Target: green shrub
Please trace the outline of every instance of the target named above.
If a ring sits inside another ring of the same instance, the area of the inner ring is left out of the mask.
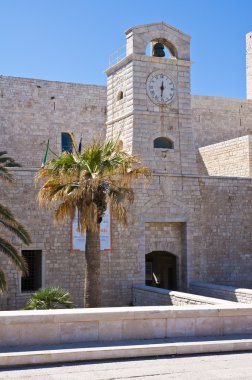
[[[50,288],[42,289],[33,294],[24,309],[25,310],[41,310],[52,309],[71,308],[76,307],[72,301],[70,293],[66,290],[58,287],[48,287]]]

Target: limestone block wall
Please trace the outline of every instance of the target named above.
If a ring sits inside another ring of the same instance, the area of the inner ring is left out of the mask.
[[[252,267],[251,236],[252,204],[250,196],[252,183],[250,179],[204,177],[155,175],[150,182],[138,181],[135,185],[135,203],[129,207],[128,228],[126,229],[118,225],[116,220],[112,219],[112,251],[102,251],[102,293],[104,306],[118,306],[129,305],[132,301],[132,285],[145,282],[145,255],[153,250],[165,250],[178,256],[179,289],[185,289],[189,281],[203,281],[241,287],[252,287],[251,276]],[[54,226],[51,212],[38,209],[33,181],[35,171],[23,169],[16,170],[17,183],[13,186],[3,185],[1,189],[0,202],[10,206],[14,213],[28,229],[31,234],[33,243],[30,248],[42,250],[44,266],[44,286],[59,285],[71,291],[77,306],[83,306],[84,267],[83,252],[71,252],[71,231],[70,224]],[[20,292],[20,275],[2,254],[0,264],[7,272],[9,289],[5,296],[1,296],[1,309],[10,309],[21,308],[25,303],[27,295]],[[14,241],[18,249],[26,249],[19,245]]]
[[[50,149],[57,154],[61,151],[61,132],[74,132],[78,142],[83,133],[83,144],[91,141],[94,136],[104,138],[106,131],[105,123],[106,115],[106,88],[101,86],[86,85],[45,81],[41,80],[9,77],[0,77],[0,151],[7,150],[9,155],[22,164],[22,169],[12,170],[17,182],[11,186],[1,182],[0,202],[9,207],[14,214],[27,228],[32,238],[32,243],[28,249],[38,249],[42,250],[42,263],[43,287],[52,286],[60,286],[67,289],[72,293],[76,306],[83,306],[84,263],[83,252],[77,252],[71,253],[71,228],[70,223],[58,226],[53,225],[52,212],[38,209],[36,197],[38,193],[34,186],[34,177],[44,155],[47,139],[50,138]],[[1,253],[0,258],[0,264],[7,274],[8,290],[5,294],[0,296],[0,309],[17,309],[23,307],[30,295],[21,292],[21,275],[11,263]],[[18,250],[27,249],[10,236],[11,240]],[[54,157],[49,150],[48,159]]]
[[[134,152],[142,157],[143,162],[156,173],[161,174],[196,174],[196,158],[193,137],[190,127],[190,120],[186,117],[181,116],[179,120],[176,116],[172,116],[165,112],[162,114],[154,114],[148,115],[140,113],[134,116],[134,121],[135,125],[134,130],[135,132],[133,146]],[[154,148],[154,140],[159,137],[165,137],[173,141],[174,149],[166,149]]]
[[[149,182],[139,181],[135,184],[135,202],[129,209],[128,228],[119,227],[113,220],[112,233],[112,251],[103,254],[104,275],[103,280],[103,292],[104,306],[123,305],[132,303],[132,285],[145,283],[145,255],[154,250],[166,251],[176,255],[179,263],[180,282],[178,290],[185,290],[190,281],[203,281],[243,287],[252,287],[251,273],[252,269],[252,248],[251,226],[252,222],[251,179],[235,178],[206,177],[166,175],[154,175]]]
[[[117,66],[107,70],[108,77],[107,82],[107,123],[118,118],[121,118],[131,112],[132,112],[133,108],[133,64],[126,59],[119,69],[114,72]],[[120,91],[122,97],[120,100]]]
[[[211,296],[200,296],[193,294],[174,291],[158,288],[142,285],[133,285],[133,306],[157,306],[166,305],[175,306],[198,305],[204,305],[227,304],[232,303],[228,301],[223,301],[223,299],[211,298]]]
[[[202,96],[191,96],[192,114],[192,122],[195,145],[197,153],[197,160],[200,173],[207,174],[207,171],[202,161],[202,159],[198,151],[199,148],[206,146],[241,137],[246,136],[252,133],[252,100],[232,99],[218,97]]]
[[[196,294],[202,295],[208,297],[215,297],[235,302],[245,303],[252,304],[252,289],[247,289],[237,288],[230,286],[226,286],[217,284],[213,284],[201,282],[192,282],[190,285],[190,291]]]
[[[157,173],[170,173],[197,174],[195,149],[191,125],[190,66],[190,62],[186,61],[174,62],[174,60],[164,60],[154,57],[140,56],[134,63],[134,95],[133,138],[132,142],[133,148],[133,152],[141,156],[144,163]],[[170,75],[176,86],[176,95],[171,103],[167,105],[155,105],[149,98],[146,91],[146,81],[150,74],[155,70],[159,70]],[[174,149],[168,150],[154,149],[153,142],[156,137],[166,137],[172,140],[174,144]]]
[[[197,222],[192,232],[193,236],[194,253],[191,257],[191,264],[192,271],[189,277],[193,280],[208,282],[247,288],[252,287],[251,275],[252,265],[252,239],[251,235],[252,215],[251,193],[252,187],[251,179],[202,177],[198,179],[200,187],[201,199],[199,206],[200,208],[197,213]]]
[[[0,313],[0,344],[2,348],[7,346],[34,345],[66,344],[80,342],[118,341],[122,340],[151,339],[196,336],[223,336],[237,334],[252,334],[252,305],[229,305],[218,305],[174,307],[165,306],[113,308],[64,310],[9,311]]]
[[[252,270],[251,233],[252,217],[251,178],[227,178],[200,176],[191,173],[194,151],[193,137],[197,147],[218,143],[222,141],[247,135],[252,123],[252,102],[228,99],[204,97],[193,97],[193,135],[191,131],[191,112],[187,71],[189,67],[185,66],[181,77],[187,91],[179,117],[170,109],[170,113],[161,113],[154,117],[145,114],[143,110],[107,125],[109,136],[121,130],[126,148],[132,147],[142,155],[147,163],[158,163],[160,172],[156,171],[149,182],[139,181],[135,184],[135,203],[129,207],[129,227],[125,229],[112,220],[112,250],[102,252],[102,264],[103,304],[107,306],[127,305],[132,302],[132,285],[145,282],[145,255],[155,248],[169,251],[178,257],[179,288],[185,289],[190,281],[204,281],[242,287],[252,287],[251,274]],[[106,91],[104,87],[1,77],[0,116],[0,150],[7,149],[12,156],[23,164],[23,168],[15,171],[18,183],[12,187],[1,184],[0,202],[9,206],[31,233],[33,242],[32,248],[42,250],[44,270],[44,286],[59,285],[70,290],[77,306],[83,306],[83,252],[71,252],[71,233],[70,224],[54,226],[51,212],[38,210],[33,180],[35,172],[31,167],[39,167],[44,153],[47,137],[51,138],[53,150],[60,151],[60,133],[72,129],[78,138],[83,130],[83,141],[89,141],[96,134],[105,135],[105,121]],[[2,308],[18,308],[23,306],[27,295],[20,294],[20,275],[1,254],[0,263],[7,272],[9,291],[5,296],[1,296]],[[160,132],[173,139],[176,147],[163,158],[163,152],[153,152],[152,141]],[[146,71],[140,72],[143,66],[139,65],[139,78],[146,78]],[[181,159],[186,173],[178,169]],[[14,241],[19,249],[26,248],[20,246]],[[153,129],[148,128],[153,124]]]
[[[106,88],[102,86],[76,84],[72,83],[53,82],[34,79],[30,79],[0,76],[0,150],[5,150],[25,167],[40,167],[45,150],[47,139],[50,138],[50,147],[57,155],[61,150],[61,132],[74,132],[78,142],[83,132],[83,143],[91,140],[93,136],[99,136],[104,137],[106,132],[105,124],[106,114]],[[51,151],[49,153],[48,158],[52,157]]]
[[[199,149],[200,154],[203,162],[207,170],[207,173],[211,176],[223,176],[246,177],[252,176],[252,135],[249,135],[215,144],[203,147]]]
[[[28,248],[10,235],[8,236],[5,229],[4,236],[9,238],[11,242],[15,245],[19,252],[23,249],[37,249],[42,250],[42,287],[55,286],[60,286],[70,291],[73,297],[76,306],[83,307],[84,281],[84,252],[71,251],[71,226],[69,222],[59,225],[54,225],[52,211],[39,209],[37,203],[37,190],[34,186],[34,180],[35,170],[21,168],[14,171],[16,179],[16,183],[11,186],[5,183],[1,183],[0,203],[9,207],[16,217],[27,229],[31,235],[32,243]],[[21,274],[2,252],[0,258],[0,266],[6,273],[8,289],[6,293],[0,295],[0,310],[20,309],[24,306],[31,293],[25,292],[21,292]]]
[[[109,138],[117,139],[119,138],[123,144],[123,148],[127,150],[127,152],[132,153],[132,145],[133,131],[132,126],[133,120],[133,116],[129,116],[124,118],[123,118],[115,122],[107,122],[107,132],[106,137]]]

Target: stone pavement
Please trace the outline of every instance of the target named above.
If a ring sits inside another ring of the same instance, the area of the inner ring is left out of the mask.
[[[252,379],[252,351],[245,353],[240,353],[209,355],[200,355],[177,357],[147,358],[127,360],[116,360],[88,362],[60,365],[47,365],[32,367],[23,367],[11,369],[5,369],[0,372],[0,379],[6,379],[59,380],[125,380],[129,379],[142,380],[169,380],[173,379],[186,380],[211,380],[222,379],[245,380]]]

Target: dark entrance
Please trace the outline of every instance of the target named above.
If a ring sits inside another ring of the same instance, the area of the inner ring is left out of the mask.
[[[168,252],[164,251],[153,251],[146,255],[146,285],[151,286],[172,290],[176,290],[177,286],[176,265],[176,256]]]

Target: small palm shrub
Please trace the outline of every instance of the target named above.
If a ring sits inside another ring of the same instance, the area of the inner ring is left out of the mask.
[[[41,310],[52,309],[71,308],[76,307],[72,301],[70,293],[66,290],[59,287],[50,287],[45,289],[42,289],[33,294],[24,309],[25,310]]]

